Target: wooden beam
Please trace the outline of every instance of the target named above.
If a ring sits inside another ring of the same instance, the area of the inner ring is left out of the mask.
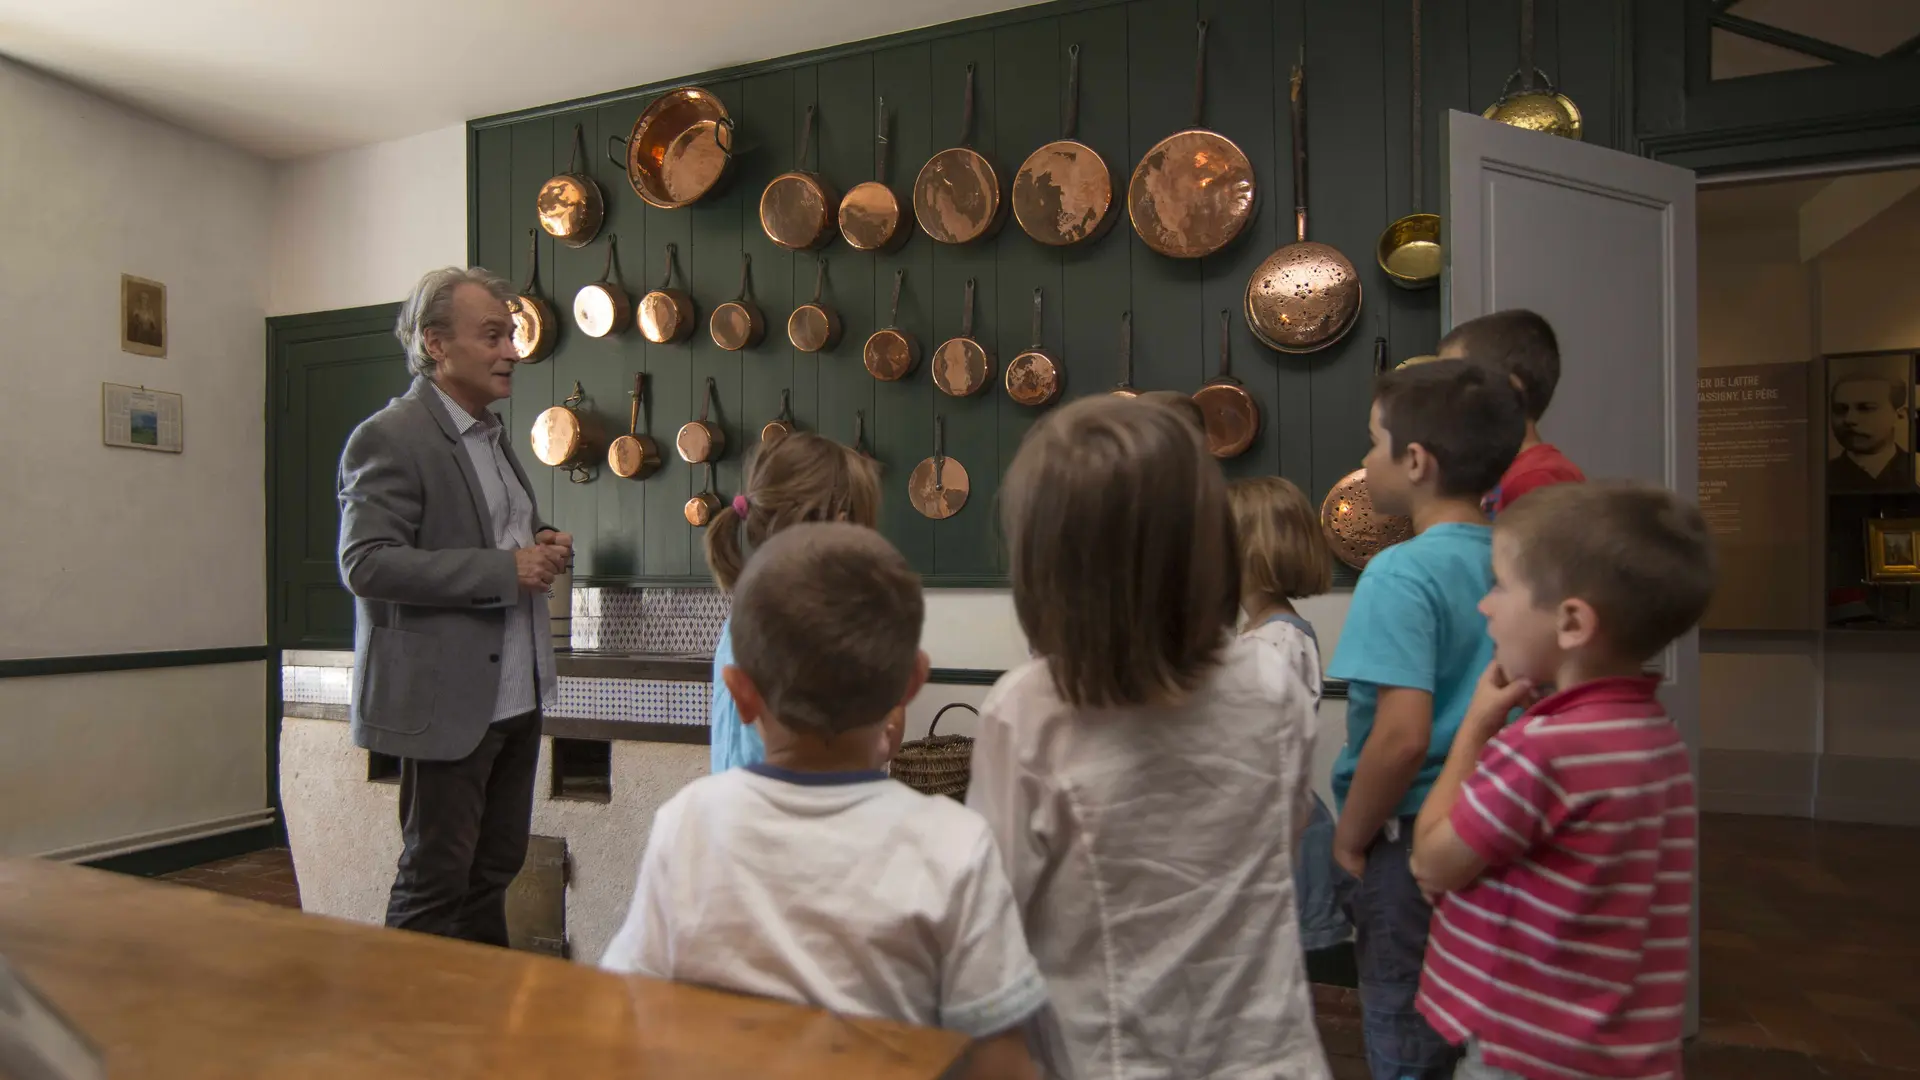
[[[1837,64],[1863,63],[1878,59],[1871,55],[1761,22],[1717,11],[1709,20],[1713,27],[1756,40]]]

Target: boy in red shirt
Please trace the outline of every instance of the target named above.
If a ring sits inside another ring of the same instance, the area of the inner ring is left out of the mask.
[[[1544,317],[1525,309],[1509,309],[1474,319],[1455,327],[1437,346],[1440,359],[1471,358],[1506,372],[1523,399],[1527,418],[1526,433],[1518,454],[1482,507],[1491,515],[1497,515],[1526,493],[1551,484],[1585,481],[1584,473],[1555,447],[1543,441],[1537,427],[1552,399],[1560,377],[1561,367],[1556,335]]]
[[[1439,895],[1416,1004],[1438,1033],[1467,1051],[1455,1080],[1677,1077],[1688,985],[1696,812],[1689,751],[1656,697],[1659,679],[1642,674],[1646,663],[1696,623],[1707,607],[1715,577],[1711,538],[1697,509],[1665,490],[1642,484],[1557,485],[1535,493],[1498,519],[1493,542],[1494,587],[1481,603],[1496,650],[1415,827],[1411,867],[1424,892]],[[1509,726],[1506,718],[1544,686],[1559,687]]]

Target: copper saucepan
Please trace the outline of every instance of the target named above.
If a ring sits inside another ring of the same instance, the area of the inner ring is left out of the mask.
[[[643,336],[654,344],[666,344],[686,340],[694,333],[696,319],[693,299],[684,289],[674,288],[672,282],[676,267],[677,246],[669,242],[665,247],[665,265],[661,285],[645,294],[638,305],[637,318]]]
[[[538,244],[536,230],[529,229],[530,263],[526,284],[508,305],[513,326],[512,341],[516,355],[521,363],[535,363],[543,359],[551,352],[556,334],[555,320],[550,306],[536,293]]]
[[[617,274],[616,251],[617,236],[610,233],[607,238],[608,254],[602,277],[597,281],[581,288],[574,299],[573,310],[576,326],[589,337],[602,338],[618,334],[626,329],[632,314],[631,300],[623,285],[615,282]]]
[[[631,398],[629,432],[612,440],[609,446],[607,456],[609,467],[617,476],[644,480],[657,472],[664,462],[657,441],[649,434],[641,434],[639,430],[641,413],[644,401],[644,374],[636,371]]]
[[[1034,407],[1044,406],[1058,399],[1064,388],[1064,367],[1062,361],[1044,347],[1043,290],[1036,287],[1033,296],[1032,327],[1032,345],[1009,362],[1005,375],[1005,384],[1008,396],[1018,404]]]
[[[1077,140],[1080,46],[1074,43],[1068,47],[1069,66],[1065,124],[1062,138],[1039,147],[1027,158],[1016,175],[1012,191],[1013,212],[1024,231],[1035,240],[1051,246],[1064,246],[1094,240],[1105,234],[1118,217],[1111,173],[1103,158],[1094,149]]]
[[[722,502],[716,490],[714,464],[708,461],[707,465],[705,485],[701,491],[688,499],[683,508],[683,516],[689,525],[698,528],[706,528],[722,507]]]
[[[942,392],[954,397],[966,397],[979,393],[993,377],[994,363],[991,355],[973,336],[976,281],[969,277],[965,287],[965,304],[960,335],[944,342],[935,350],[932,360],[933,381]]]
[[[1133,386],[1132,342],[1131,333],[1131,312],[1122,313],[1121,324],[1120,361],[1121,375],[1119,384],[1111,391],[1112,395],[1129,398],[1138,398],[1141,392]]]
[[[710,332],[714,343],[726,351],[738,351],[758,345],[764,337],[766,325],[761,311],[751,298],[751,256],[743,252],[741,258],[741,279],[739,295],[733,300],[720,304],[714,309],[710,318]]]
[[[726,444],[725,431],[719,423],[710,419],[710,408],[717,403],[717,388],[715,379],[709,375],[706,379],[701,413],[699,419],[683,424],[676,436],[677,453],[685,461],[692,464],[712,462],[723,456]]]
[[[624,168],[633,191],[652,207],[679,210],[718,190],[728,176],[735,156],[733,121],[719,98],[708,90],[689,86],[667,91],[654,100],[636,120],[628,137],[609,135],[608,151],[616,141],[625,145],[625,161],[608,156],[614,165]]]
[[[1483,112],[1483,117],[1512,126],[1580,141],[1583,137],[1583,119],[1580,110],[1569,98],[1557,91],[1546,75],[1535,66],[1535,33],[1534,0],[1521,0],[1520,67],[1506,80],[1501,97]]]
[[[572,156],[568,172],[553,177],[544,184],[537,195],[536,209],[540,227],[569,247],[580,248],[590,243],[598,233],[605,217],[605,202],[602,190],[594,178],[580,170],[580,161],[584,155],[583,126],[575,123]]]
[[[818,173],[805,170],[806,159],[814,143],[816,105],[806,107],[803,132],[794,170],[775,177],[762,192],[758,214],[764,231],[775,244],[793,250],[808,250],[827,244],[834,234],[837,193]]]
[[[1421,0],[1411,0],[1411,151],[1410,155],[1411,211],[1393,222],[1382,232],[1376,246],[1376,262],[1395,285],[1410,289],[1426,287],[1438,281],[1443,265],[1440,215],[1422,212],[1424,169]]]
[[[991,160],[970,146],[973,135],[975,64],[969,63],[964,71],[966,84],[960,145],[938,153],[924,165],[915,181],[913,196],[916,219],[923,230],[935,241],[950,244],[967,244],[988,236],[997,230],[1004,218],[1007,200],[1003,197],[1001,179]]]
[[[584,407],[585,396],[580,382],[575,382],[572,393],[561,404],[546,409],[536,418],[531,431],[531,443],[536,459],[551,467],[566,469],[572,483],[585,483],[592,479],[592,463],[598,428],[597,420]]]
[[[917,341],[898,325],[898,310],[906,270],[901,268],[896,270],[888,325],[870,335],[863,348],[863,362],[870,374],[879,381],[899,381],[911,374],[917,366],[919,355]]]
[[[762,427],[761,444],[763,448],[768,447],[794,433],[797,428],[791,409],[791,389],[782,389],[781,409],[776,418]]]
[[[965,506],[970,489],[970,480],[964,465],[944,453],[944,417],[936,417],[934,454],[917,465],[910,476],[908,484],[910,501],[917,511],[929,518],[938,520],[953,516]]]
[[[856,185],[842,198],[838,213],[839,232],[851,248],[863,251],[890,250],[905,239],[908,231],[901,227],[902,210],[899,200],[890,186],[888,172],[889,157],[888,118],[884,98],[879,98],[877,114],[876,159],[874,179]]]
[[[1237,457],[1250,446],[1259,431],[1260,415],[1258,404],[1231,371],[1231,312],[1224,308],[1220,313],[1219,373],[1192,396],[1203,415],[1207,448],[1216,459]]]
[[[1412,536],[1411,518],[1383,514],[1376,509],[1370,497],[1365,467],[1349,472],[1332,486],[1322,503],[1321,522],[1323,533],[1337,558],[1355,569],[1362,569],[1380,551]],[[1386,342],[1384,338],[1376,338],[1374,363],[1376,376],[1386,368]]]
[[[1243,307],[1248,326],[1262,343],[1277,351],[1296,354],[1318,351],[1340,340],[1357,321],[1362,302],[1361,281],[1352,263],[1333,246],[1307,240],[1307,174],[1303,67],[1295,65],[1290,82],[1296,238],[1267,257],[1248,280]]]
[[[796,308],[787,320],[787,330],[790,342],[800,351],[810,353],[831,349],[839,342],[843,329],[842,320],[836,311],[824,303],[822,297],[826,275],[826,259],[822,256],[818,261],[814,294],[811,301]]]
[[[1255,214],[1257,183],[1250,160],[1232,140],[1202,127],[1204,117],[1207,21],[1198,22],[1194,121],[1191,127],[1168,136],[1152,147],[1134,168],[1127,193],[1128,214],[1142,241],[1155,252],[1173,258],[1194,259],[1214,254],[1240,235]]]

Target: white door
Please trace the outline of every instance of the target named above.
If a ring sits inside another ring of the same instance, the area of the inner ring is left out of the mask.
[[[1527,307],[1544,315],[1556,329],[1562,354],[1562,378],[1541,430],[1591,477],[1643,479],[1697,499],[1696,376],[1697,368],[1695,178],[1692,172],[1628,154],[1519,129],[1459,112],[1449,112],[1444,148],[1447,257],[1442,303],[1449,327],[1496,310]],[[1679,641],[1662,656],[1663,700],[1691,748],[1697,778],[1700,724],[1698,631]],[[1699,888],[1696,871],[1694,981],[1686,1031],[1697,1030]]]

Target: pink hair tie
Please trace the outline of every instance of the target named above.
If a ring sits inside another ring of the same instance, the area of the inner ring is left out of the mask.
[[[748,516],[749,508],[749,502],[747,497],[743,494],[737,494],[732,501],[732,508],[738,517],[744,520]]]

